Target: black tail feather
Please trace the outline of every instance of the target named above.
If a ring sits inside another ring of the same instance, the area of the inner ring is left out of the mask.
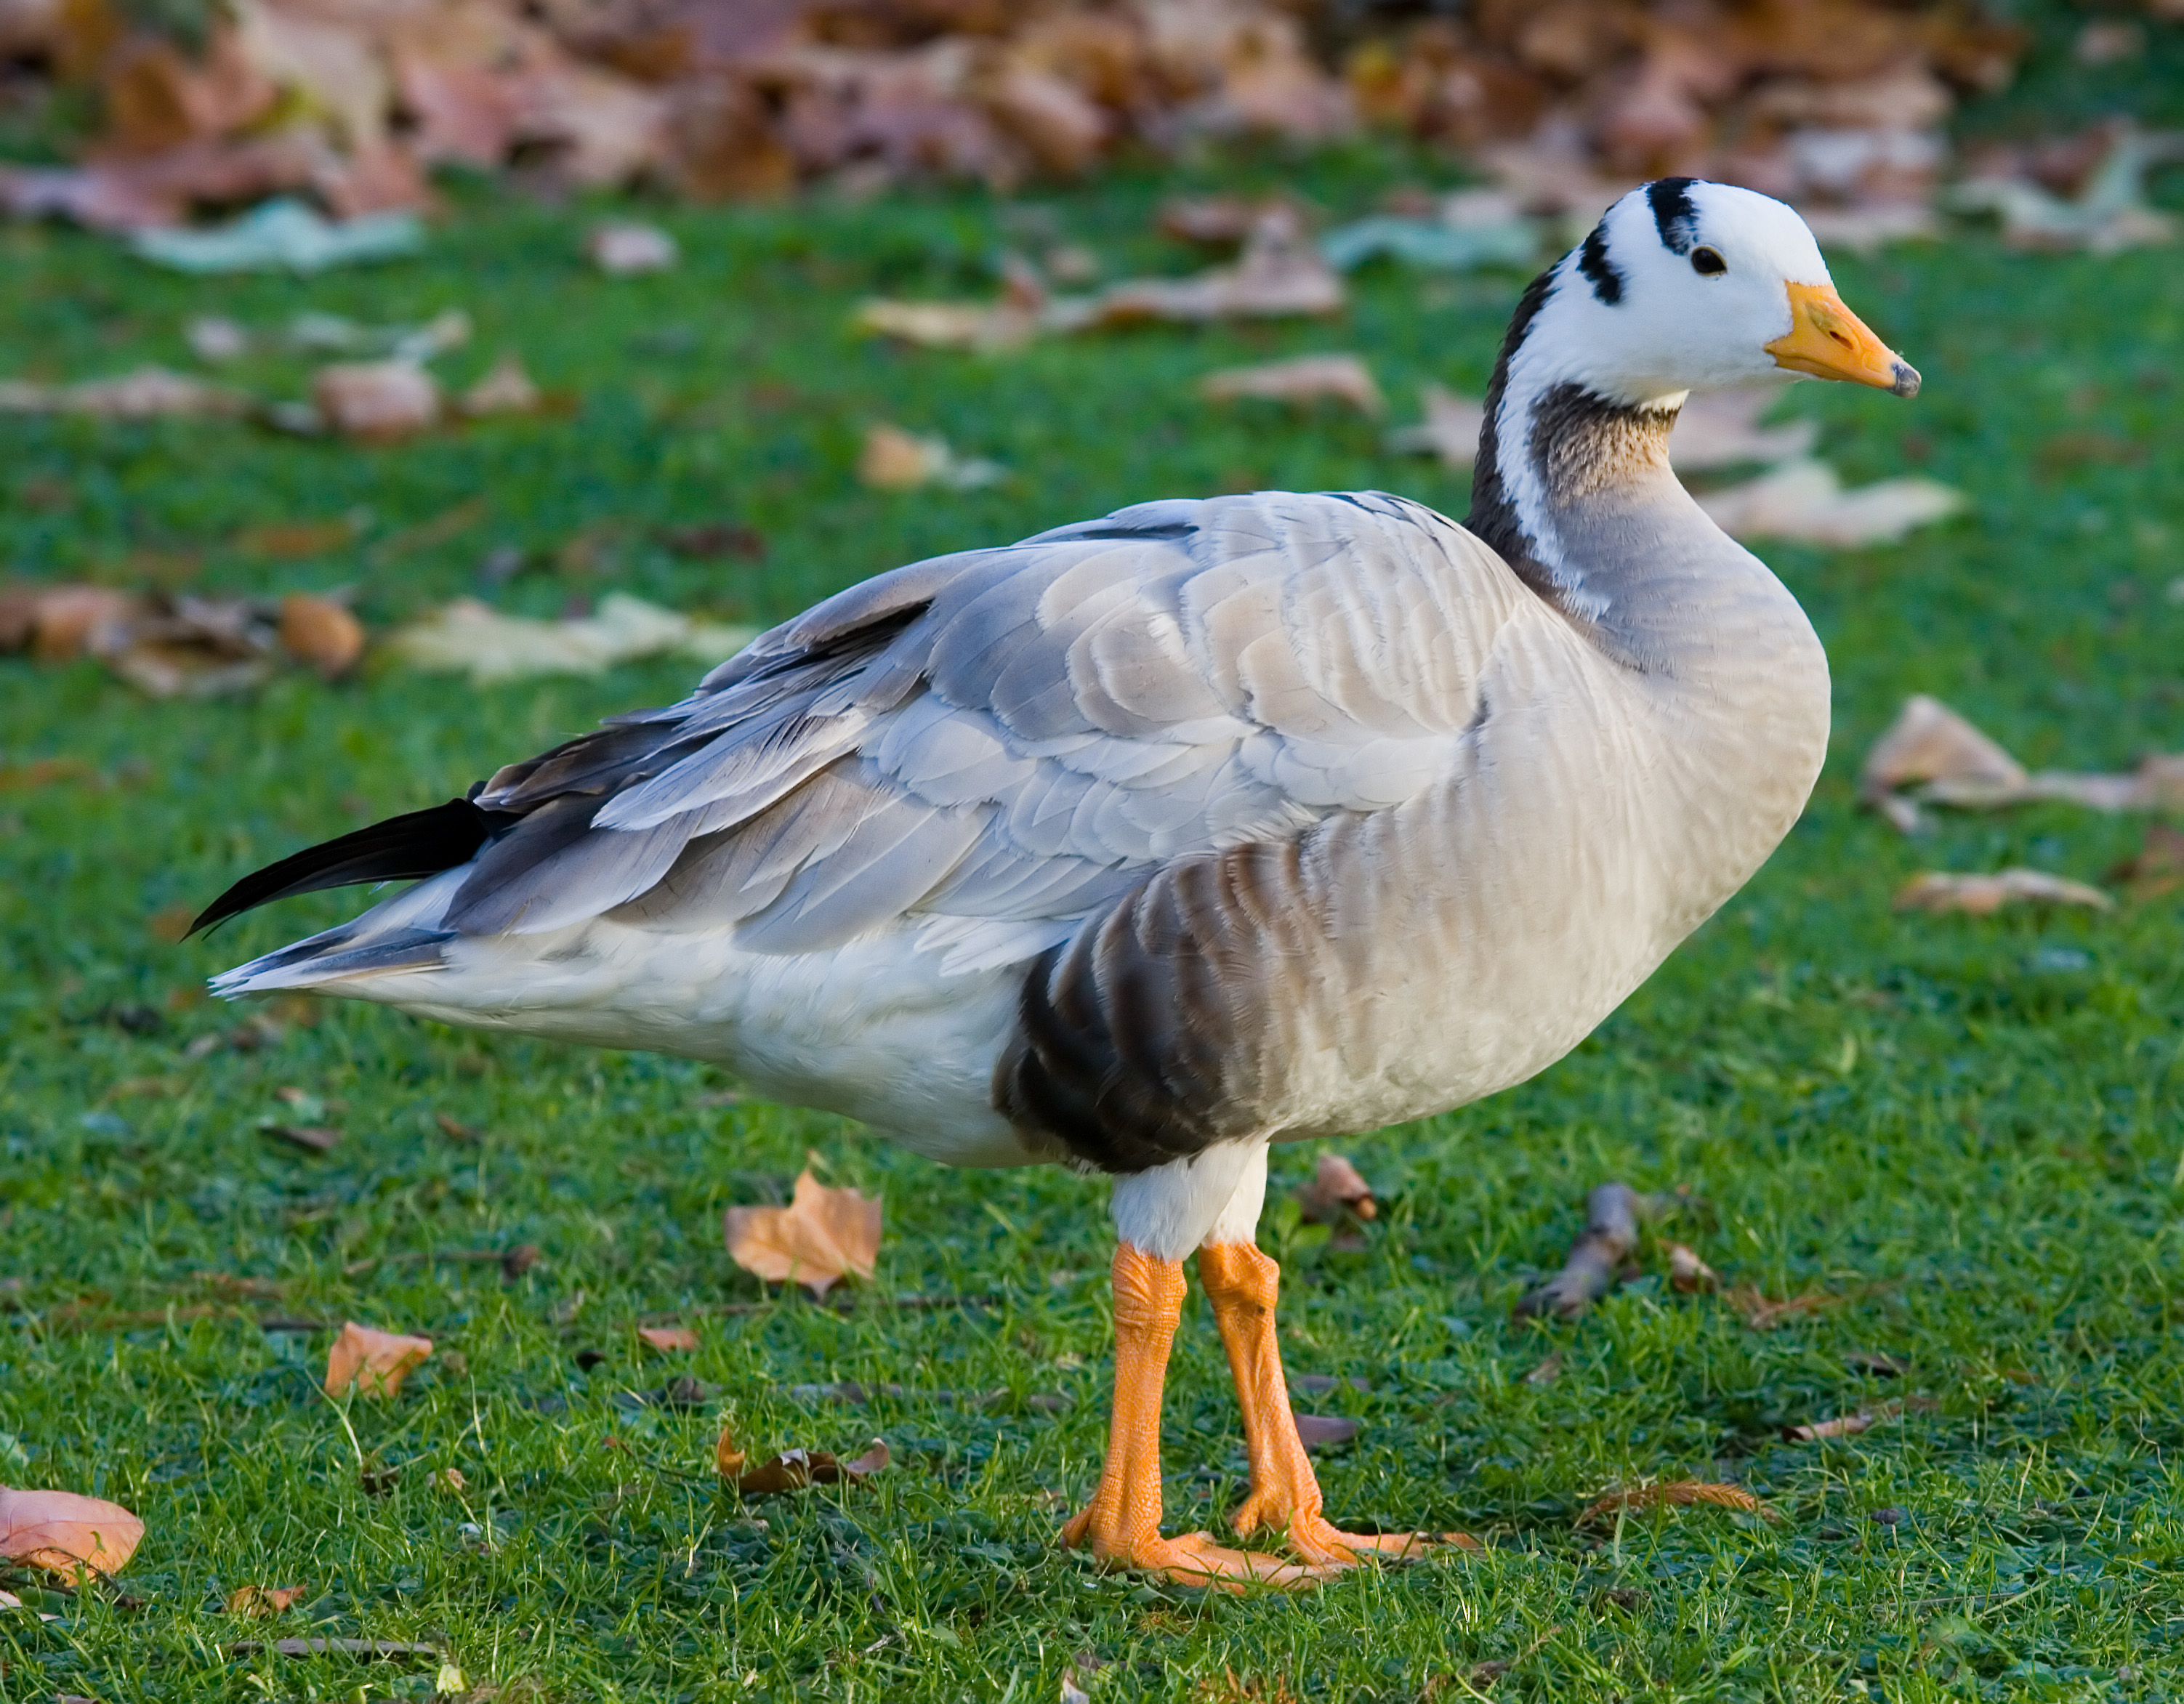
[[[263,904],[294,895],[354,884],[426,877],[469,861],[488,839],[520,821],[521,814],[484,810],[465,799],[455,799],[436,807],[395,816],[297,853],[242,877],[205,909],[192,923],[190,933],[207,929]]]

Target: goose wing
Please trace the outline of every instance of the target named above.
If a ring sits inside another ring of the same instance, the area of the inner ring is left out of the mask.
[[[1143,504],[1017,543],[918,562],[852,587],[763,635],[671,707],[635,713],[494,776],[471,801],[491,829],[432,926],[461,934],[549,933],[598,916],[666,932],[732,929],[739,945],[774,954],[820,951],[901,919],[916,923],[958,970],[1029,959],[1174,859],[1247,843],[1289,841],[1330,814],[1384,810],[1447,773],[1457,744],[1480,713],[1479,679],[1496,634],[1525,595],[1497,557],[1457,525],[1421,505],[1384,494],[1261,495]]]

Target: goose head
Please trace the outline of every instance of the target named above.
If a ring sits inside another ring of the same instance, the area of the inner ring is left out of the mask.
[[[1919,374],[1885,345],[1839,298],[1814,237],[1794,209],[1774,198],[1735,186],[1669,177],[1631,191],[1611,207],[1591,234],[1553,270],[1524,342],[1556,369],[1555,379],[1576,384],[1602,400],[1627,406],[1673,406],[1683,392],[1746,385],[1763,379],[1814,376],[1871,386],[1908,398],[1919,388]]]

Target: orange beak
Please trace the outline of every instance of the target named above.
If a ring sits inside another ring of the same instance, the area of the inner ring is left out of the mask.
[[[1887,348],[1842,302],[1831,286],[1790,283],[1787,287],[1792,322],[1790,332],[1764,346],[1779,366],[1823,378],[1846,381],[1885,389],[1905,398],[1917,394],[1921,382],[1919,373]]]

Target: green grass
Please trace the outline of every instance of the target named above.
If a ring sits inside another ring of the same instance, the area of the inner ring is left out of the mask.
[[[349,685],[284,677],[246,701],[154,705],[93,667],[0,664],[5,763],[80,758],[92,777],[0,794],[0,1479],[117,1497],[150,1529],[116,1593],[29,1595],[60,1619],[0,1616],[0,1699],[376,1699],[428,1693],[433,1665],[237,1656],[223,1596],[246,1582],[309,1587],[280,1633],[430,1640],[508,1698],[1050,1700],[1077,1653],[1097,1654],[1093,1698],[1204,1696],[1460,1698],[1476,1690],[1498,1699],[2152,1698],[2184,1696],[2183,908],[2174,896],[2099,915],[1896,917],[1890,893],[1913,870],[2034,864],[2094,879],[2137,844],[2138,825],[2058,807],[1950,821],[1919,844],[1853,808],[1857,756],[1910,691],[1938,693],[2036,763],[2107,768],[2184,743],[2184,447],[2174,430],[2184,309],[2174,253],[2028,259],[1976,237],[1839,267],[1845,297],[1927,374],[1917,404],[1814,386],[1797,394],[1854,481],[1919,467],[1973,493],[1970,515],[1892,549],[1767,553],[1814,615],[1836,668],[1836,747],[1808,815],[1766,871],[1592,1039],[1540,1080],[1480,1106],[1346,1144],[1389,1204],[1361,1252],[1281,1234],[1288,1365],[1372,1383],[1318,1404],[1364,1423],[1321,1467],[1338,1518],[1484,1532],[1485,1556],[1347,1579],[1308,1597],[1218,1598],[1097,1574],[1053,1539],[1098,1468],[1107,1369],[1104,1186],[1056,1172],[951,1173],[890,1150],[827,1115],[701,1099],[732,1085],[697,1065],[472,1036],[368,1009],[332,1006],[254,1051],[191,1052],[242,1015],[192,1000],[203,975],[344,914],[324,895],[179,946],[147,927],[264,860],[377,814],[426,805],[610,711],[678,695],[694,671],[670,665],[478,691],[375,665]],[[1392,487],[1461,514],[1465,493],[1349,416],[1201,404],[1198,373],[1292,351],[1357,349],[1407,415],[1419,380],[1479,390],[1521,279],[1368,275],[1346,323],[1059,342],[994,359],[897,350],[845,330],[862,295],[984,292],[1005,209],[973,195],[847,209],[664,213],[688,258],[671,276],[610,283],[580,264],[580,214],[466,198],[424,262],[301,282],[176,281],[64,232],[0,232],[0,369],[62,378],[187,360],[181,327],[206,310],[268,324],[307,307],[383,321],[465,307],[479,335],[444,370],[461,381],[510,348],[577,409],[368,452],[225,426],[0,422],[0,546],[16,571],[271,592],[352,584],[375,625],[473,588],[479,559],[507,543],[538,561],[501,599],[532,613],[615,587],[733,619],[774,620],[868,572],[1160,496],[1250,485]],[[1591,1185],[1690,1186],[1710,1206],[1675,1228],[1732,1281],[1845,1300],[1768,1334],[1648,1272],[1574,1326],[1513,1326],[1509,1304],[1567,1248]],[[959,1311],[767,1304],[721,1248],[722,1207],[774,1196],[811,1153],[887,1206],[877,1298],[916,1292],[995,1298]],[[1217,1343],[1194,1295],[1169,1387],[1170,1525],[1210,1523],[1241,1491],[1241,1445]],[[707,1470],[722,1417],[755,1449],[892,1444],[897,1464],[871,1487],[738,1504]],[[327,1335],[260,1331],[264,1313],[424,1331],[440,1350],[398,1401],[335,1407],[314,1390]],[[1007,463],[1013,480],[976,496],[870,494],[851,473],[862,426],[884,418]],[[1128,177],[1039,204],[1118,271],[1193,264],[1145,231],[1162,182]],[[1682,1510],[1580,1533],[1574,1516],[1606,1487],[1685,1474],[1747,1484],[1778,1518]],[[1370,154],[1262,169],[1341,211],[1365,206],[1398,168]],[[259,1135],[283,1085],[345,1102],[341,1147],[315,1158]],[[358,514],[354,549],[298,564],[246,555],[245,529]],[[764,564],[679,562],[656,530],[719,520],[766,535]],[[1792,1445],[1781,1428],[1903,1395],[1932,1401],[1855,1439]],[[845,1378],[910,1388],[869,1412],[800,1401],[793,1388]],[[680,1313],[699,1327],[694,1356],[641,1352],[632,1324]],[[528,1244],[543,1258],[518,1279],[433,1255]],[[409,530],[476,502],[475,524],[421,546]],[[694,1408],[638,1401],[682,1373],[707,1387]],[[2089,432],[2130,442],[2114,461],[2058,457]],[[304,370],[270,360],[245,378],[296,395]],[[270,1280],[279,1293],[239,1300],[203,1274]],[[1306,1175],[1310,1151],[1284,1151],[1276,1191]],[[1902,1379],[1857,1370],[1876,1350],[1909,1364]],[[551,565],[582,534],[594,568]],[[968,1411],[939,1391],[1009,1392]]]

